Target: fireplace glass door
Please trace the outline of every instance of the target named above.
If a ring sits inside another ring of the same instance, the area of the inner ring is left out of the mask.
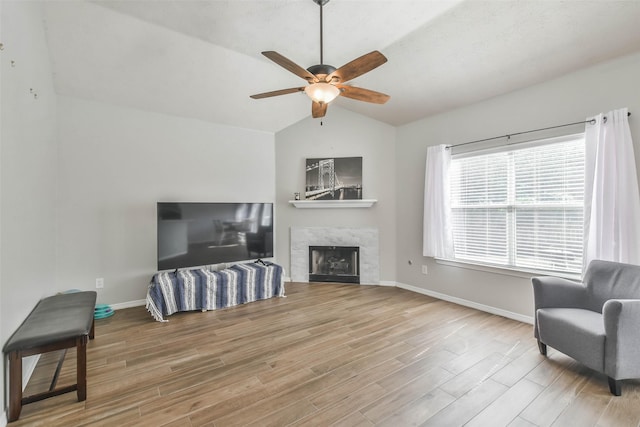
[[[360,283],[359,260],[359,247],[331,246],[309,246],[309,282],[330,282],[353,283]]]

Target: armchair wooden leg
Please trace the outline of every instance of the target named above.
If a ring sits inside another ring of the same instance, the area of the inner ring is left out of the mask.
[[[621,396],[621,380],[616,380],[610,377],[608,377],[608,381],[611,394],[612,394],[616,396]]]
[[[543,343],[538,339],[538,345],[540,353],[544,356],[547,356],[547,345]]]

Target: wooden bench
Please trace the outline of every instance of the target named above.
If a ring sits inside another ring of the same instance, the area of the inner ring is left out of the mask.
[[[86,346],[89,338],[94,339],[94,312],[97,295],[95,291],[89,291],[55,295],[41,300],[9,339],[2,350],[8,356],[9,366],[9,407],[8,422],[18,420],[23,405],[77,390],[78,401],[86,401]],[[77,383],[72,385],[56,388],[56,383],[62,359],[55,374],[49,391],[22,397],[22,357],[76,347],[77,355]]]

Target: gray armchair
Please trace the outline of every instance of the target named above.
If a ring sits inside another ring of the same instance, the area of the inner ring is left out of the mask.
[[[582,283],[554,277],[537,277],[532,279],[535,305],[535,317],[534,332],[541,354],[546,355],[548,345],[575,359],[589,368],[607,375],[611,393],[617,396],[621,396],[621,379],[640,378],[640,266],[598,260],[594,260],[589,265]]]

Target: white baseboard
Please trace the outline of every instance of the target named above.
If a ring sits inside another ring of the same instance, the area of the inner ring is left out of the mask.
[[[393,281],[380,281],[379,284],[379,286],[381,286],[396,287],[397,285],[397,283]]]
[[[533,325],[533,316],[527,316],[517,313],[490,306],[452,296],[406,284],[396,282],[395,286],[414,292],[419,293],[439,299],[490,313]]]
[[[2,416],[0,418],[0,427],[6,427],[7,423],[7,417],[6,412],[5,410],[2,414]]]
[[[142,299],[144,300],[137,300],[120,303],[112,304],[109,306],[114,310],[118,310],[122,309],[135,307],[144,306],[146,305],[146,300]]]

